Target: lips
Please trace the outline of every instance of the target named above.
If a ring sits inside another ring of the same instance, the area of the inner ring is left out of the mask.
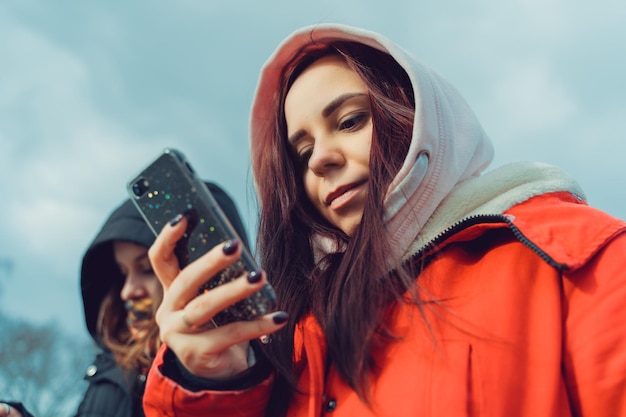
[[[330,206],[333,202],[333,201],[346,193],[351,190],[365,183],[365,181],[360,181],[362,182],[357,182],[349,184],[339,187],[332,192],[328,194],[324,202],[326,206]]]
[[[139,300],[130,300],[126,301],[125,306],[127,313],[127,323],[129,327],[135,326],[141,322],[146,322],[152,318],[153,308],[153,301],[148,298],[144,298]]]
[[[152,320],[153,314],[153,301],[149,297],[137,300],[129,300],[125,302],[125,308],[127,311],[126,323],[133,338],[137,340],[145,336],[154,324]]]

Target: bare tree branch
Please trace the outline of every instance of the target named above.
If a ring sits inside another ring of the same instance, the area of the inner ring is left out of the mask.
[[[2,399],[20,401],[37,417],[54,417],[71,414],[78,404],[87,386],[83,380],[84,370],[95,354],[95,347],[87,338],[77,341],[61,331],[56,324],[35,325],[26,321],[9,317],[0,312],[0,326],[3,330],[3,336],[0,340],[0,391]]]

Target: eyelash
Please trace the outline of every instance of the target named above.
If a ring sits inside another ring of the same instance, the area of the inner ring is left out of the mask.
[[[302,152],[298,154],[297,155],[297,159],[298,163],[302,169],[306,169],[309,160],[312,154],[313,149],[311,145]]]
[[[353,131],[358,130],[367,120],[370,114],[362,112],[360,113],[353,114],[344,120],[339,124],[339,129],[342,130]],[[352,122],[353,126],[349,127],[345,127],[345,123]]]
[[[350,116],[340,122],[338,126],[338,131],[351,132],[358,131],[365,123],[370,117],[369,113],[365,112],[358,113],[352,114]],[[313,152],[313,146],[308,146],[302,151],[296,155],[298,162],[302,169],[306,169],[309,160]],[[347,123],[352,123],[352,126],[346,126]]]

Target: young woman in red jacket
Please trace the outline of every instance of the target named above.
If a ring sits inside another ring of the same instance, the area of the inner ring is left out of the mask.
[[[576,182],[555,166],[527,163],[511,164],[486,172],[492,157],[492,145],[469,106],[448,82],[380,34],[340,25],[319,25],[298,30],[281,44],[262,70],[252,111],[251,142],[253,168],[261,208],[257,248],[264,274],[252,274],[196,297],[193,289],[239,256],[238,242],[229,242],[180,271],[172,251],[185,229],[186,219],[178,217],[161,234],[149,253],[156,272],[164,286],[164,300],[157,314],[163,343],[149,376],[144,401],[147,416],[375,416],[593,416],[626,415],[626,223],[588,206]],[[268,278],[276,289],[281,310],[253,321],[232,323],[218,328],[206,325],[219,310],[258,290]]]

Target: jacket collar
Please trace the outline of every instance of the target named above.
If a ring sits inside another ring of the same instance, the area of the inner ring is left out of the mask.
[[[582,190],[575,180],[560,168],[547,164],[522,162],[505,165],[480,176],[471,178],[458,184],[441,203],[434,212],[417,237],[405,234],[404,239],[413,242],[405,244],[409,249],[401,255],[403,260],[422,249],[440,233],[455,224],[471,216],[484,215],[504,214],[509,209],[534,197],[548,193],[564,191],[574,194],[581,200],[585,198]]]

